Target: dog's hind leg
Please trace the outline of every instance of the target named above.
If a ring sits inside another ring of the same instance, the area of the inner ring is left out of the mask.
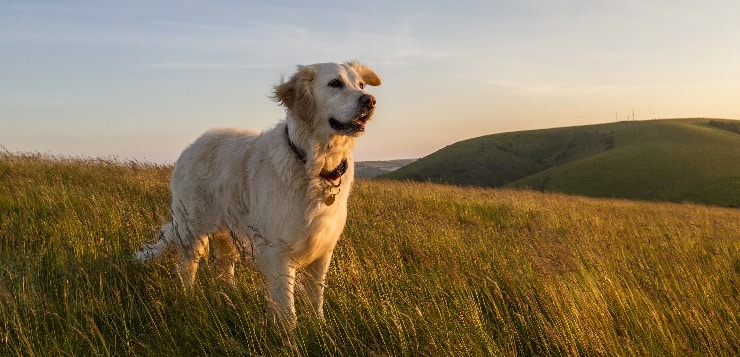
[[[195,282],[196,274],[201,258],[207,256],[209,251],[208,238],[208,234],[195,234],[178,226],[179,234],[175,246],[177,250],[179,261],[178,268],[178,272],[182,287],[186,290],[192,290]]]
[[[213,235],[213,244],[215,260],[216,278],[234,285],[234,267],[235,263],[239,258],[239,254],[234,247],[234,242],[232,242],[233,238],[228,234],[220,232]]]

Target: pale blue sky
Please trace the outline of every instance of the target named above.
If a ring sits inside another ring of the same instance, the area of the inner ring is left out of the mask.
[[[356,146],[356,159],[367,160],[421,157],[462,139],[500,132],[608,122],[627,119],[634,109],[636,119],[704,116],[740,119],[740,0],[692,1],[562,0],[544,1],[280,1],[260,2],[238,1],[28,1],[0,0],[0,145],[11,151],[32,151],[68,155],[111,156],[158,162],[173,162],[183,148],[210,127],[235,126],[266,130],[285,115],[268,97],[272,86],[299,64],[357,59],[374,68],[383,77],[383,86],[370,89],[379,101],[376,117]]]

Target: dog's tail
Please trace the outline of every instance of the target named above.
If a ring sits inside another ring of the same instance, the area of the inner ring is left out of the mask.
[[[174,237],[175,235],[173,223],[171,222],[166,224],[157,231],[157,236],[159,239],[154,243],[144,243],[142,250],[135,253],[134,259],[141,264],[144,265],[154,262],[159,262],[166,256],[174,252]]]

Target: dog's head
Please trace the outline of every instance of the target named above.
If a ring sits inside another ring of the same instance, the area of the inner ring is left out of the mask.
[[[287,108],[294,119],[304,122],[317,134],[326,134],[343,135],[356,137],[364,132],[366,124],[372,119],[376,102],[375,98],[366,91],[367,86],[379,86],[381,81],[378,75],[371,69],[357,62],[349,62],[344,64],[332,63],[326,63],[303,66],[298,66],[298,71],[287,80],[275,86],[273,98]]]

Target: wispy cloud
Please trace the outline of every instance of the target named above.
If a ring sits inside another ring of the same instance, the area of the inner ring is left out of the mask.
[[[242,70],[265,68],[269,68],[273,66],[267,64],[229,63],[205,62],[178,61],[174,61],[172,62],[166,62],[141,66],[140,68],[156,69],[170,71],[219,71]]]

